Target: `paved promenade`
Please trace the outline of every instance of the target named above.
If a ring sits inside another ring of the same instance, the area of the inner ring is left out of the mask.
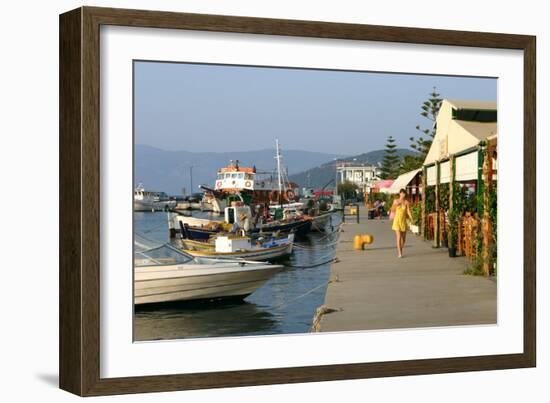
[[[496,304],[497,288],[495,279],[465,275],[462,273],[468,264],[465,257],[449,258],[446,248],[432,248],[431,243],[422,241],[419,236],[408,233],[403,258],[399,259],[395,248],[395,235],[388,220],[368,220],[362,215],[360,224],[356,224],[353,218],[347,217],[348,223],[343,224],[336,253],[339,262],[333,264],[324,306],[320,307],[314,321],[313,331],[363,330],[496,323]],[[359,233],[367,233],[374,236],[374,242],[362,251],[353,250],[353,236]]]

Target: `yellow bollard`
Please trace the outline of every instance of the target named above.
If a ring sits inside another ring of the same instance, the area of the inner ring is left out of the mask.
[[[356,250],[363,250],[364,246],[364,243],[362,239],[362,235],[355,235],[353,241],[353,249]]]
[[[364,243],[368,245],[372,244],[374,240],[373,236],[369,234],[360,235],[363,242]]]
[[[356,250],[363,250],[365,245],[369,245],[373,243],[374,239],[373,235],[367,234],[359,234],[354,236],[353,241],[353,249]]]
[[[351,207],[350,208],[350,213],[348,214],[352,215],[356,215],[357,213],[357,207],[353,206]]]

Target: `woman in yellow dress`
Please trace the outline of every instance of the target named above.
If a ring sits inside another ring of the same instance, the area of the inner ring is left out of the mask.
[[[399,193],[399,197],[395,200],[392,205],[391,210],[394,214],[394,217],[392,225],[392,230],[394,230],[396,234],[396,242],[399,259],[403,256],[403,248],[405,244],[406,239],[407,223],[407,219],[412,220],[412,217],[409,206],[409,203],[406,199],[406,193],[405,189],[401,189]]]

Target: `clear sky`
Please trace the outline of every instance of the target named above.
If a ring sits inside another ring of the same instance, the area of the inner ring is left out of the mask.
[[[135,62],[135,142],[167,150],[208,151],[245,151],[274,148],[274,138],[279,138],[283,148],[353,155],[385,147],[386,136],[393,135],[399,147],[409,147],[409,136],[417,136],[416,125],[429,125],[429,121],[419,115],[421,103],[427,99],[434,86],[443,98],[456,99],[497,100],[497,79],[481,78],[294,69],[148,62]]]

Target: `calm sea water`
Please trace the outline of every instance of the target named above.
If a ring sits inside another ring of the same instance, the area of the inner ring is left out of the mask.
[[[287,267],[272,278],[263,286],[240,303],[179,303],[148,308],[137,307],[134,318],[134,331],[136,340],[148,340],[186,338],[304,333],[309,331],[315,311],[324,301],[330,270],[330,263],[314,267],[305,267],[334,258],[335,246],[330,243],[332,237],[317,233],[311,233],[308,238],[297,243],[293,253],[287,261],[281,262]],[[135,231],[144,234],[149,238],[169,243],[166,213],[135,212]],[[337,225],[338,215],[334,214],[333,225]],[[206,216],[206,213],[196,212],[197,215]]]

